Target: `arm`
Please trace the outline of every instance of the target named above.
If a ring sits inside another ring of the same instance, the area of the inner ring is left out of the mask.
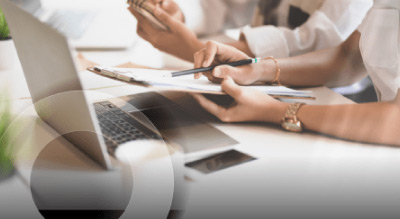
[[[163,31],[153,27],[151,23],[145,18],[141,15],[134,11],[133,9],[129,8],[130,12],[135,16],[138,21],[137,31],[138,35],[144,39],[149,42],[156,48],[162,51],[173,55],[185,60],[193,62],[193,54],[204,46],[204,43],[197,39],[197,36],[190,30],[186,27],[184,23],[177,19],[173,17],[159,7],[156,7],[154,14],[158,19],[169,27],[170,31]]]
[[[292,86],[316,86],[325,85],[332,83],[339,85],[349,84],[360,79],[360,76],[365,76],[364,67],[359,49],[359,43],[360,33],[356,31],[345,42],[338,46],[333,48],[319,51],[295,57],[280,59],[278,61],[281,70],[280,81],[283,85]],[[274,62],[270,60],[264,60],[259,63],[235,68],[228,66],[219,66],[212,71],[204,74],[212,81],[217,82],[227,76],[231,76],[235,82],[242,85],[246,85],[256,83],[268,83],[274,80],[276,75],[276,67]],[[206,67],[212,64],[236,61],[247,58],[247,56],[231,47],[215,42],[208,42],[203,50],[199,51],[196,57],[195,67]]]
[[[366,73],[359,47],[360,33],[356,31],[343,43],[338,46],[328,49],[318,51],[295,57],[280,59],[278,61],[281,69],[280,82],[285,85],[290,86],[317,86],[333,84],[337,86],[342,86],[351,84],[359,80],[366,75]],[[270,61],[264,63],[266,71],[264,72],[262,81],[271,81],[275,76],[275,64]]]
[[[400,124],[400,88],[397,97],[393,102],[386,102],[362,104],[339,105],[323,106],[306,105],[301,107],[297,115],[299,119],[303,124],[305,129],[349,140],[371,143],[400,146],[400,139],[398,135],[398,124]],[[230,77],[227,77],[221,85],[223,90],[235,99],[236,104],[230,108],[226,108],[219,106],[200,95],[193,95],[201,106],[224,122],[258,121],[271,123],[280,124],[288,107],[288,103],[284,103],[274,99],[269,96],[254,90],[236,85]]]
[[[314,106],[308,105],[304,106],[299,110],[298,117],[303,123],[306,129],[327,134],[345,139],[370,143],[378,143],[390,145],[396,145],[400,146],[400,141],[398,129],[398,124],[400,124],[400,101],[395,102],[385,102],[362,104],[347,105],[327,106]],[[398,100],[400,100],[398,95]]]
[[[299,55],[313,51],[329,48],[337,45],[341,43],[351,35],[361,23],[366,14],[372,5],[372,0],[327,0],[319,10],[315,11],[305,23],[299,27],[293,30],[285,27],[266,26],[255,28],[244,28],[243,31],[250,49],[257,57],[274,56],[280,58]]]

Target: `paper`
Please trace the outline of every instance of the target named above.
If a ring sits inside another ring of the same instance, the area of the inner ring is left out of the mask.
[[[157,87],[186,90],[206,93],[210,93],[223,94],[220,84],[216,84],[209,81],[204,77],[195,80],[193,75],[189,75],[177,77],[171,77],[171,71],[161,70],[146,69],[132,68],[111,68],[99,67],[115,74],[116,75],[112,76],[108,73],[104,74],[107,76],[116,78],[122,80],[136,82],[140,82],[156,87]],[[282,86],[272,86],[260,85],[258,86],[245,86],[247,87],[258,90],[261,92],[274,96],[278,96],[284,98],[296,97],[301,98],[313,98],[310,91],[299,91]]]

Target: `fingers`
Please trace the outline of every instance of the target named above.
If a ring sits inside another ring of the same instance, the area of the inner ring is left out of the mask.
[[[204,57],[205,53],[203,52],[205,52],[205,48],[202,49],[198,51],[194,54],[194,67],[197,68],[201,68],[202,66],[203,60],[204,62]]]
[[[218,118],[222,121],[227,122],[231,122],[231,118],[229,109],[224,108],[209,100],[203,96],[199,94],[192,94],[192,95],[199,104],[207,111]]]
[[[218,43],[217,43],[213,41],[209,41],[206,43],[206,47],[204,53],[204,59],[202,65],[202,67],[206,67],[210,66],[213,61],[214,60],[218,50]]]
[[[152,0],[153,4],[155,5],[159,5],[163,4],[163,0]]]
[[[210,74],[212,73],[206,73],[204,74],[208,79],[208,80],[212,82],[212,83],[221,84],[223,80],[223,78],[219,78],[215,77],[212,75]]]
[[[161,21],[161,22],[169,27],[170,27],[171,31],[173,31],[173,33],[176,29],[176,27],[180,25],[180,22],[175,19],[165,11],[159,7],[157,6],[153,12],[156,18]]]
[[[138,21],[137,26],[137,34],[142,38],[150,42],[151,43],[153,43],[154,39],[153,38],[159,35],[159,33],[147,19],[143,16],[134,10],[133,8],[129,7],[128,9],[131,13],[137,20]]]
[[[138,23],[144,20],[144,17],[137,12],[131,7],[126,8],[128,9],[133,16],[137,19]]]
[[[214,61],[218,48],[217,47],[217,43],[213,41],[210,41],[206,43],[206,47],[195,53],[194,57],[195,63],[195,68],[207,67],[211,65]],[[198,73],[194,75],[195,79],[198,79],[203,74],[199,73]],[[209,79],[210,81],[210,77],[208,77]]]
[[[164,0],[159,0],[160,2],[160,4],[164,10],[168,11],[167,8],[168,10],[171,4],[171,1],[170,0],[166,0],[162,1]]]
[[[224,80],[221,84],[221,89],[226,93],[231,96],[236,100],[240,99],[243,93],[243,89],[245,89],[241,87],[236,84],[235,83],[232,78],[228,76]]]
[[[238,67],[234,67],[227,65],[221,65],[223,66],[219,66],[213,69],[212,74],[214,77],[221,78],[231,77],[235,79],[239,76],[240,73]]]
[[[204,48],[200,50],[194,54],[194,68],[201,68],[202,66],[202,64],[204,60],[204,54],[205,48]],[[194,78],[197,79],[199,79],[201,77],[202,73],[196,73],[195,75],[194,73]]]

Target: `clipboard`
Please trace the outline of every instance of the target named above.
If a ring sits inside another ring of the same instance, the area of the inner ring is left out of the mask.
[[[101,76],[105,77],[132,85],[141,86],[157,90],[169,90],[185,92],[192,93],[211,94],[218,95],[227,95],[220,88],[220,86],[213,84],[206,86],[195,84],[190,85],[190,82],[194,80],[194,79],[189,82],[184,81],[177,83],[172,83],[167,81],[172,79],[167,77],[169,71],[162,70],[146,69],[136,69],[134,70],[151,71],[158,74],[156,77],[144,77],[139,74],[134,74],[126,70],[120,70],[113,68],[104,68],[90,67],[92,68],[87,68],[87,70]],[[310,100],[316,100],[316,97],[312,96],[310,92],[304,91],[298,91],[283,87],[281,88],[286,91],[266,91],[266,88],[270,87],[270,88],[278,90],[279,87],[273,86],[248,86],[248,87],[256,89],[269,95],[277,99],[287,99]],[[212,86],[212,89],[209,88]]]

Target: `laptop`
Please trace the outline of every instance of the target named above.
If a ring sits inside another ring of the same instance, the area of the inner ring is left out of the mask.
[[[109,99],[91,104],[87,99],[75,64],[76,60],[71,54],[71,48],[65,36],[50,26],[36,19],[29,13],[14,4],[9,0],[0,0],[1,6],[7,19],[33,101],[35,107],[39,117],[78,148],[103,167],[107,169],[112,169],[111,158],[119,146],[127,142],[139,140],[164,141],[180,146],[186,154],[204,151],[229,149],[238,142],[217,129],[201,121],[194,116],[189,114],[178,105],[156,92],[150,92]]]
[[[136,26],[136,22],[124,7],[125,5],[118,7],[107,8],[95,7],[100,3],[94,2],[85,2],[92,3],[96,9],[78,9],[79,7],[60,8],[57,4],[62,5],[63,1],[52,2],[53,7],[47,8],[43,6],[41,0],[11,0],[16,4],[34,16],[41,21],[48,24],[62,33],[70,40],[70,45],[78,49],[124,49],[130,47],[139,38],[135,32]],[[116,7],[121,2],[115,2]]]

